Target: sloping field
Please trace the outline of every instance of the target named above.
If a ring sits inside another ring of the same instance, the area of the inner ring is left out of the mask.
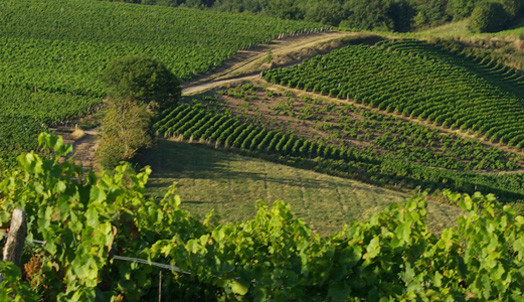
[[[158,145],[138,160],[141,164],[151,165],[153,172],[148,183],[151,194],[158,196],[164,194],[168,186],[174,182],[178,183],[178,193],[183,197],[182,206],[192,212],[203,216],[211,210],[230,222],[254,217],[256,201],[261,199],[270,203],[276,200],[283,200],[291,205],[291,209],[300,217],[311,223],[315,230],[321,234],[329,234],[341,229],[343,225],[355,220],[365,218],[385,208],[391,203],[406,199],[408,195],[355,181],[273,163],[261,160],[214,150],[204,147],[164,140],[159,140]],[[459,211],[454,207],[439,203],[429,202],[429,219],[433,230],[438,230],[453,223]]]
[[[0,3],[0,112],[0,154],[6,150],[32,148],[26,141],[36,141],[36,134],[49,124],[68,119],[90,110],[103,99],[104,91],[98,78],[101,71],[109,60],[131,54],[143,54],[161,60],[176,74],[186,79],[216,67],[239,50],[273,39],[280,35],[321,27],[317,24],[196,10],[84,0],[61,0],[53,1],[35,0],[25,1],[7,0]]]
[[[441,126],[473,132],[491,142],[499,142],[520,149],[524,149],[524,124],[522,120],[524,113],[524,79],[514,70],[489,61],[467,57],[434,47],[423,42],[408,40],[409,41],[379,43],[376,47],[360,46],[352,46],[340,49],[323,56],[318,56],[299,65],[283,69],[278,68],[265,72],[265,78],[273,82],[344,99],[351,99],[389,112],[400,113],[405,116],[429,121]]]

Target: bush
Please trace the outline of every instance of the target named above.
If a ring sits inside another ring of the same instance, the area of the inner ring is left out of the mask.
[[[480,33],[487,32],[495,32],[503,29],[507,22],[509,17],[503,7],[500,3],[488,2],[480,2],[475,8],[471,16],[469,26],[472,31]]]
[[[147,104],[138,104],[134,101],[127,100],[116,103],[110,103],[106,109],[105,115],[102,121],[103,131],[96,154],[98,165],[103,168],[109,169],[115,167],[121,161],[128,160],[134,157],[135,153],[140,149],[149,147],[153,141],[149,130],[150,126],[151,114],[147,109]]]
[[[164,108],[178,100],[181,93],[180,80],[159,61],[143,56],[130,55],[111,61],[104,70],[101,76],[102,80],[106,86],[108,96],[112,99],[128,99],[135,100],[152,105],[158,108]]]

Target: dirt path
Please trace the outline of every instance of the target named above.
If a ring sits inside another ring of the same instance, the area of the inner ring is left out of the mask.
[[[327,32],[317,33],[307,35],[286,37],[282,39],[274,40],[267,44],[263,44],[248,50],[240,50],[233,59],[226,61],[223,66],[211,72],[204,74],[197,78],[183,84],[183,88],[186,89],[198,85],[244,76],[257,74],[261,71],[276,67],[288,66],[299,63],[304,59],[319,54],[326,53],[332,50],[349,44],[353,41],[366,42],[373,43],[381,39],[379,36],[371,34],[339,31],[331,31]]]
[[[259,78],[258,74],[253,74],[255,75],[250,75],[233,78],[224,80],[214,81],[203,83],[185,88],[181,91],[183,96],[188,96],[200,93],[228,84],[240,82],[245,81],[250,81]]]
[[[75,139],[74,135],[72,130],[68,128],[57,128],[52,130],[63,137],[65,143],[69,143],[73,145],[73,147],[75,154],[74,158],[76,163],[82,165],[83,168],[93,170],[95,166],[95,153],[98,146],[98,129],[92,129],[84,130],[84,136],[80,138]]]

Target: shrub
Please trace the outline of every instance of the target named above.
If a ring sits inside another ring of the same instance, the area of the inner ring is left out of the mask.
[[[128,100],[117,103],[110,103],[106,109],[105,115],[102,121],[103,133],[102,132],[96,155],[99,166],[106,169],[115,167],[121,161],[128,160],[134,157],[135,153],[140,149],[149,147],[153,141],[149,130],[151,114],[147,109],[147,104],[138,104],[133,101]]]

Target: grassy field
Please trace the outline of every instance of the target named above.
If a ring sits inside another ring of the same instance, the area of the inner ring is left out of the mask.
[[[524,38],[524,20],[523,22],[516,26],[507,30],[497,33],[497,35],[512,35],[519,36],[521,39]]]
[[[470,30],[468,29],[469,19],[447,23],[443,25],[424,30],[416,33],[423,36],[428,35],[446,36],[465,35],[471,34]]]
[[[160,140],[156,146],[139,159],[140,164],[152,166],[153,171],[149,183],[150,193],[155,196],[163,195],[169,185],[177,181],[183,207],[202,217],[211,210],[227,221],[237,221],[252,217],[256,211],[256,201],[261,199],[269,203],[278,200],[283,200],[290,204],[293,211],[312,225],[314,230],[325,235],[341,229],[343,225],[352,221],[366,218],[380,210],[385,209],[390,203],[404,200],[408,195],[376,187],[355,181],[290,167],[261,160],[214,150],[205,147],[164,140]],[[437,230],[454,222],[459,212],[456,208],[441,203],[429,203],[429,222],[432,229]]]

